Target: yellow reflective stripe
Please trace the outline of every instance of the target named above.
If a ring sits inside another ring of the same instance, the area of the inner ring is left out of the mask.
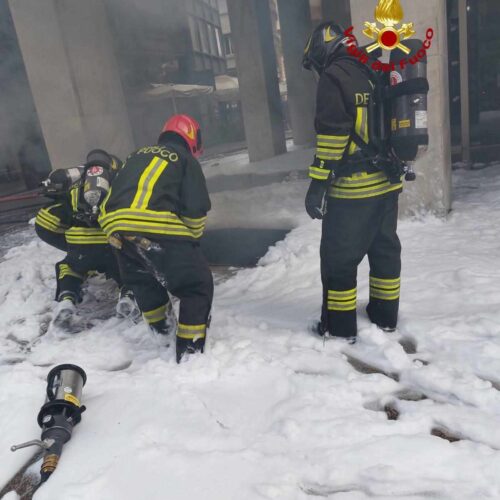
[[[161,174],[168,165],[168,161],[163,160],[159,157],[154,157],[153,159],[146,168],[140,178],[137,191],[131,206],[134,209],[142,209],[147,207],[151,198],[154,187]]]
[[[66,226],[63,226],[58,223],[53,223],[53,222],[46,219],[43,215],[39,214],[36,218],[35,223],[47,228],[55,232],[62,233],[64,233],[66,229]]]
[[[75,227],[71,227],[64,232],[68,236],[74,236],[87,237],[85,236],[94,237],[101,237],[99,236],[105,237],[105,233],[99,228],[91,228]]]
[[[329,290],[328,293],[328,298],[331,299],[343,300],[355,298],[357,293],[357,289],[355,288],[350,290],[344,291],[339,291]]]
[[[140,209],[133,210],[129,208],[114,211],[98,219],[105,233],[110,235],[116,232],[135,232],[157,234],[191,237],[197,239],[203,235],[205,224],[207,217],[195,218],[180,217],[171,212],[158,212],[145,209]]]
[[[356,112],[355,131],[365,143],[369,143],[368,120],[368,112],[367,108],[363,107],[357,107]],[[355,142],[353,141],[350,146],[349,151],[349,155],[351,155],[358,151],[359,149]]]
[[[365,187],[373,185],[381,181],[388,181],[386,174],[383,172],[377,172],[370,174],[365,172],[361,172],[348,177],[340,177],[335,179],[334,185],[340,187]]]
[[[82,227],[74,226],[68,229],[67,228],[67,233],[84,234],[103,234],[103,232],[101,228],[95,227]]]
[[[361,108],[357,106],[356,111],[356,117],[354,130],[358,135],[360,134],[361,122]],[[351,155],[355,153],[355,152],[359,150],[358,146],[356,145],[354,141],[352,141],[349,148],[349,155]]]
[[[165,304],[153,310],[143,312],[143,315],[145,319],[149,324],[158,322],[166,319],[166,311],[167,307],[166,304]]]
[[[348,143],[349,137],[348,135],[336,136],[338,135],[331,135],[317,134],[316,155],[319,159],[336,161],[342,159],[346,147]]]
[[[360,199],[383,195],[384,194],[402,189],[402,183],[394,184],[390,184],[388,180],[377,185],[356,189],[347,189],[335,185],[330,188],[329,193],[330,197],[342,199]]]
[[[55,233],[64,233],[64,229],[60,229],[42,220],[37,217],[36,222],[35,220],[36,225],[40,226],[48,231]]]
[[[205,226],[204,222],[203,224],[195,226],[193,225],[186,225],[188,228],[189,229],[193,231],[204,231],[205,227]]]
[[[74,211],[77,211],[78,209],[78,205],[79,189],[80,188],[76,187],[72,189],[71,189],[70,193],[71,197],[71,204]]]
[[[108,243],[106,234],[99,228],[94,228],[72,227],[65,231],[65,238],[68,243],[75,244],[106,244]]]
[[[60,272],[59,277],[60,280],[68,276],[74,277],[78,279],[83,280],[83,279],[84,278],[76,273],[70,272],[66,272],[62,271],[64,272]]]
[[[198,218],[191,218],[183,216],[181,216],[182,220],[188,223],[193,224],[198,224],[205,223],[207,219],[207,216],[205,216]]]
[[[342,160],[343,156],[343,154],[324,153],[317,151],[316,150],[316,155],[318,159],[326,161],[338,161]]]
[[[336,161],[342,159],[343,155],[343,151],[339,152],[338,151],[321,148],[317,148],[316,151],[316,157],[321,160],[334,160]]]
[[[318,141],[317,143],[317,147],[328,148],[326,149],[333,150],[339,150],[343,151],[344,150],[346,145],[347,145],[347,140],[345,143],[337,145],[333,145],[333,144],[328,142]]]
[[[318,134],[317,137],[317,142],[324,142],[333,145],[337,145],[339,146],[346,145],[349,139],[349,135],[344,135],[340,136],[332,135]]]
[[[309,173],[309,178],[321,181],[327,180],[323,177],[315,174]]]
[[[177,337],[188,340],[193,340],[193,341],[207,337],[206,336],[206,324],[196,325],[188,325],[179,323],[177,331]]]
[[[146,209],[137,210],[133,210],[129,208],[125,208],[123,209],[119,209],[99,218],[99,222],[101,226],[105,226],[108,224],[117,220],[128,219],[151,221],[161,223],[170,223],[174,222],[181,223],[180,218],[172,212],[159,212]]]
[[[192,325],[190,325],[179,323],[179,328],[190,331],[205,331],[206,327],[206,324]]]
[[[327,302],[328,310],[333,311],[350,311],[356,309],[356,303],[357,289],[355,288],[353,289],[340,291],[334,290],[328,290],[328,298]]]
[[[207,218],[206,216],[199,218],[192,218],[181,216],[180,215],[180,219],[189,229],[194,230],[204,231],[206,223]]]
[[[398,300],[400,296],[400,287],[401,279],[400,277],[396,278],[386,279],[378,278],[370,276],[370,296],[377,299],[390,301],[391,300]]]
[[[371,285],[370,286],[370,290],[379,291],[380,293],[393,294],[400,291],[400,285],[394,286],[389,287],[389,286],[382,287]]]
[[[61,222],[60,218],[50,213],[50,210],[59,207],[63,205],[61,204],[57,204],[46,208],[42,208],[38,213],[38,215],[42,215],[43,216],[48,220],[55,224],[59,224]]]
[[[360,130],[359,134],[363,141],[363,142],[367,143],[369,142],[368,125],[368,112],[367,108],[363,107],[362,109],[361,107],[361,116],[362,114],[361,121]]]
[[[370,297],[389,301],[393,300],[397,300],[400,298],[400,294],[399,290],[395,292],[383,291],[382,290],[370,289]]]
[[[35,224],[51,232],[57,233],[60,234],[64,234],[65,230],[66,230],[66,226],[62,226],[58,224],[55,224],[51,222],[46,220],[41,214],[38,214],[35,221]]]
[[[401,278],[388,279],[384,279],[372,277],[370,275],[370,286],[373,286],[379,288],[388,289],[392,288],[399,287],[401,282]]]
[[[313,173],[309,173],[309,177],[316,180],[323,181],[328,180],[328,177],[323,177],[325,176],[315,174]]]
[[[71,276],[80,279],[84,280],[84,276],[72,270],[70,266],[66,264],[61,264],[59,267],[59,279],[61,279],[67,276]]]
[[[190,229],[195,230],[204,230],[205,226],[206,218],[200,219],[197,220],[200,222],[192,222],[196,219],[189,219],[182,216],[180,216],[180,220]]]
[[[329,297],[328,300],[329,304],[330,302],[335,303],[347,303],[356,302],[356,296],[352,296],[344,299],[337,299]]]
[[[68,244],[79,245],[104,245],[108,244],[108,239],[107,241],[106,237],[102,238],[92,238],[84,237],[86,238],[78,237],[69,237],[71,238],[66,237],[66,241]]]
[[[138,208],[141,201],[145,195],[144,190],[144,186],[149,177],[151,173],[154,169],[157,163],[161,161],[160,158],[155,156],[148,165],[142,174],[139,180],[137,191],[133,201],[130,208]]]
[[[324,169],[314,166],[310,166],[309,169],[309,176],[320,180],[327,180],[332,172],[330,170]]]
[[[100,207],[100,212],[99,221],[100,223],[101,218],[105,216],[106,214],[106,204],[108,201],[111,195],[112,191],[112,185],[109,190]]]
[[[348,200],[356,200],[364,198],[371,198],[375,196],[380,196],[391,192],[400,190],[404,186],[401,184],[391,184],[387,182],[377,188],[371,189],[351,191],[340,189],[334,187],[330,189],[329,194],[332,198],[338,198]]]
[[[321,152],[331,154],[341,155],[343,152],[343,150],[341,149],[326,148],[318,147],[317,150],[317,152]]]
[[[185,236],[191,237],[196,239],[201,237],[204,231],[191,229],[185,226],[170,224],[162,224],[148,223],[139,221],[135,222],[118,221],[106,226],[105,230],[108,235],[110,235],[116,232],[134,232],[156,234],[162,235]]]
[[[356,300],[346,302],[328,301],[328,310],[331,311],[349,311],[356,310]]]
[[[153,193],[154,186],[155,186],[159,178],[168,165],[167,161],[163,160],[160,164],[156,169],[152,178],[147,186],[147,193],[145,197],[142,205],[137,208],[146,208],[149,204],[149,202]]]

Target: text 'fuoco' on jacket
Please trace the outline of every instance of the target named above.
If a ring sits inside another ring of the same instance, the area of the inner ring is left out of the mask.
[[[123,233],[139,235],[154,239],[184,239],[195,241],[200,239],[204,230],[207,213],[211,207],[205,179],[199,162],[178,145],[165,144],[141,148],[131,154],[114,180],[109,193],[101,208],[99,223],[108,237]]]

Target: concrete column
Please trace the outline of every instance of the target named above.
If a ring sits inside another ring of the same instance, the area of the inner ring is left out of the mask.
[[[315,138],[314,125],[314,118],[316,86],[312,74],[302,69],[301,63],[306,42],[311,33],[312,29],[309,0],[278,0],[280,25],[288,93],[288,100],[294,143],[298,145],[306,145],[314,143]]]
[[[345,28],[352,26],[351,19],[350,4],[349,0],[322,0],[322,17],[324,21],[334,21],[339,24]]]
[[[418,38],[424,39],[428,28],[434,29],[434,38],[428,54],[428,76],[430,87],[428,106],[428,120],[430,143],[428,153],[415,164],[417,179],[414,183],[406,183],[401,206],[403,212],[412,213],[428,210],[444,215],[451,209],[451,148],[449,110],[448,57],[446,2],[439,0],[426,0],[425,9],[415,0],[400,0],[404,10],[404,22],[414,22]],[[352,24],[355,28],[355,33],[360,44],[364,45],[371,41],[362,34],[364,21],[373,22],[377,0],[351,0]]]
[[[53,168],[67,167],[83,161],[88,150],[94,148],[103,148],[124,158],[134,147],[122,89],[108,28],[108,23],[103,3],[99,0],[8,0],[42,131]]]
[[[459,0],[459,28],[460,82],[461,123],[462,162],[470,165],[471,159],[471,152],[470,148],[471,144],[470,127],[470,109],[469,86],[469,71],[468,38],[468,21],[467,0]]]
[[[286,152],[286,148],[283,117],[276,63],[276,57],[274,48],[270,9],[268,0],[228,0],[228,9],[235,52],[246,137],[250,157],[250,161],[257,161],[272,157]]]

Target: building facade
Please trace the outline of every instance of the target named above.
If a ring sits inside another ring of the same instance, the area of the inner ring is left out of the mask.
[[[137,144],[154,141],[166,117],[175,112],[191,113],[202,122],[208,143],[235,140],[242,113],[251,160],[267,158],[285,152],[285,125],[280,86],[287,79],[287,101],[293,137],[297,144],[308,145],[313,140],[314,90],[310,75],[300,69],[303,46],[314,25],[331,18],[354,26],[358,39],[364,40],[363,23],[372,20],[378,0],[163,0],[27,0],[0,2],[0,79],[3,91],[0,100],[3,115],[12,119],[2,120],[0,143],[0,177],[3,193],[29,186],[51,167],[60,168],[79,162],[90,147],[104,147],[124,156]],[[444,213],[451,207],[451,162],[460,160],[467,164],[500,158],[500,32],[495,25],[500,12],[499,0],[426,0],[426,10],[413,0],[401,0],[406,22],[413,22],[421,39],[430,27],[435,35],[429,57],[431,146],[429,155],[417,168],[422,174],[407,195],[409,206]],[[219,100],[212,93],[217,77],[238,74],[238,104]],[[189,97],[169,92],[177,85],[190,85]]]

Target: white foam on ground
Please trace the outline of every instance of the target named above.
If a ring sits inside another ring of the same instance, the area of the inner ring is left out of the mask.
[[[379,374],[361,375],[348,364],[337,341],[324,343],[307,332],[309,322],[319,315],[321,295],[318,251],[321,225],[305,218],[300,207],[295,212],[296,229],[267,253],[257,268],[245,270],[217,286],[206,354],[176,366],[172,352],[159,349],[142,324],[133,327],[112,317],[69,339],[59,339],[50,334],[36,341],[40,323],[51,308],[54,289],[54,265],[63,255],[31,237],[26,244],[10,251],[0,266],[0,487],[29,457],[30,451],[9,452],[9,445],[40,436],[35,419],[44,397],[44,379],[50,367],[63,361],[81,364],[89,375],[83,398],[88,409],[65,449],[58,470],[35,496],[36,500],[178,499],[231,500],[336,498],[340,499],[391,498],[493,499],[500,497],[500,457],[499,394],[489,380],[498,381],[500,345],[500,244],[497,221],[500,217],[500,170],[488,168],[475,172],[460,170],[455,175],[455,208],[447,221],[429,217],[401,223],[400,234],[404,248],[400,333],[413,338],[430,365],[412,362],[393,337],[387,337],[369,324],[364,311],[368,298],[368,269],[365,261],[359,271],[359,347],[372,361],[387,370],[401,372],[401,383]],[[377,408],[408,384],[433,396],[433,400],[397,403],[402,415],[398,421],[391,421]],[[112,305],[113,290],[97,280],[91,284],[88,301],[104,311]],[[434,427],[451,428],[464,440],[452,444],[429,434]],[[32,342],[31,352],[23,352],[19,342]],[[111,297],[99,299],[98,290],[105,288]],[[258,211],[266,210],[266,199],[261,198]],[[291,197],[297,194],[295,183],[291,183]]]

